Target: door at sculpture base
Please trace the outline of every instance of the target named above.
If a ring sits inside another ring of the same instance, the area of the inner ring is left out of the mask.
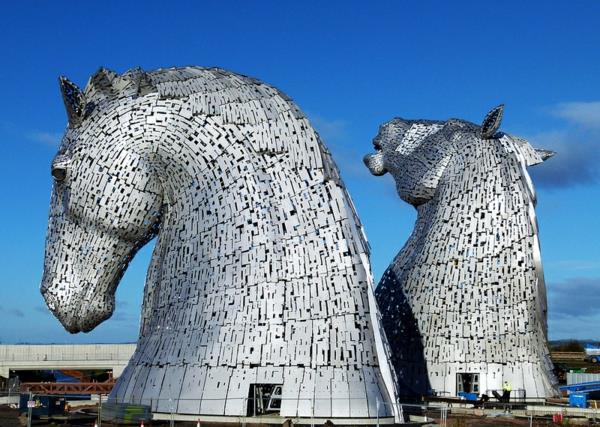
[[[442,364],[428,363],[428,370],[432,394],[439,396],[459,396],[463,393],[473,393],[480,396],[485,394],[492,399],[494,390],[502,394],[503,384],[506,380],[511,384],[512,390],[511,398],[516,400],[538,398],[553,388],[553,384],[545,381],[547,377],[546,368],[542,369],[536,364],[524,362],[519,364],[505,365],[497,363],[446,363]]]
[[[444,393],[454,396],[459,390],[456,384],[458,373],[478,382],[477,393],[500,388],[503,381],[510,381],[514,390],[519,389],[530,398],[557,395],[556,384],[548,346],[546,289],[541,260],[535,211],[536,195],[526,167],[541,163],[552,156],[552,152],[534,148],[524,139],[498,131],[503,110],[501,105],[489,112],[481,126],[459,119],[442,121],[394,119],[382,125],[374,141],[377,152],[365,157],[365,164],[375,176],[389,173],[393,176],[399,196],[416,208],[417,217],[413,232],[402,249],[390,264],[375,290],[401,393],[414,394]]]
[[[155,237],[156,242],[146,278],[139,336],[135,352],[108,400],[118,414],[146,406],[154,413],[215,416],[241,416],[257,412],[279,412],[282,416],[362,419],[393,416],[397,392],[378,320],[366,240],[356,212],[329,151],[302,112],[284,93],[258,80],[217,68],[185,67],[146,72],[136,68],[121,75],[101,68],[82,91],[66,78],[60,81],[70,122],[52,166],[54,180],[41,291],[50,309],[71,333],[88,332],[114,313],[116,288],[135,252]]]

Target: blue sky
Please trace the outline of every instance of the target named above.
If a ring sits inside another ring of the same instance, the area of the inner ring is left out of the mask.
[[[600,164],[600,3],[594,0],[565,2],[519,1],[491,2],[370,2],[338,1],[208,2],[9,2],[2,6],[0,73],[3,100],[0,104],[0,145],[4,158],[0,171],[3,207],[0,211],[0,342],[120,342],[136,340],[143,284],[151,247],[144,248],[132,263],[117,292],[118,307],[114,316],[89,334],[69,335],[46,310],[39,291],[51,181],[49,165],[66,122],[56,78],[63,74],[82,86],[100,65],[122,72],[137,65],[147,69],[177,65],[218,66],[262,79],[289,94],[309,116],[333,152],[362,219],[371,244],[374,273],[378,279],[411,232],[415,216],[414,209],[400,201],[389,178],[371,177],[361,162],[380,123],[394,117],[442,119],[456,117],[478,122],[493,105],[506,103],[502,130],[530,139],[536,146],[557,150],[558,156],[531,170],[539,195],[537,212],[541,230],[542,253],[549,292],[550,338],[600,338]]]

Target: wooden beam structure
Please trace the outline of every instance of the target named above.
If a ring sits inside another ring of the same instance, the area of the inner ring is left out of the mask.
[[[22,383],[20,389],[21,393],[28,393],[52,395],[92,394],[109,394],[114,386],[115,382],[114,380],[103,382],[88,382],[72,383],[50,382],[42,382]]]

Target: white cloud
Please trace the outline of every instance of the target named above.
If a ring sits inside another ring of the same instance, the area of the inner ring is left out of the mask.
[[[549,334],[552,339],[600,339],[600,331],[597,327],[600,322],[600,313],[598,309],[600,302],[600,278],[572,278],[559,282],[548,284],[548,302]]]
[[[553,263],[556,266],[564,269],[568,269],[574,271],[580,271],[595,270],[600,269],[600,260],[560,260]]]
[[[600,177],[600,164],[599,160],[600,150],[600,136],[592,132],[583,132],[571,129],[561,131],[552,131],[539,134],[528,138],[534,147],[555,151],[556,155],[540,165],[534,166],[529,170],[536,185],[542,187],[564,188],[582,184],[584,185],[596,183]]]
[[[319,115],[309,114],[309,119],[312,124],[324,141],[334,141],[343,138],[347,135],[347,122],[340,119],[327,119]]]
[[[4,313],[8,315],[21,318],[25,316],[22,310],[21,310],[17,308],[5,308],[1,306],[0,307],[0,312]]]
[[[54,146],[58,146],[62,138],[62,133],[52,132],[36,131],[32,131],[27,134],[27,136],[30,140],[41,143]]]
[[[588,340],[595,341],[600,340],[600,331],[597,327],[600,322],[600,314],[595,314],[586,316],[574,317],[554,317],[550,312],[548,326],[549,338],[553,340],[562,339],[567,339]]]
[[[551,283],[548,287],[548,302],[549,312],[556,318],[566,318],[590,316],[600,314],[597,309],[600,305],[600,278],[579,277],[581,278],[571,278],[561,282]]]
[[[595,101],[591,102],[571,102],[561,103],[551,109],[553,115],[564,119],[572,123],[591,129],[600,129],[600,101]]]
[[[309,114],[310,121],[332,154],[335,162],[339,168],[343,177],[364,177],[371,176],[362,160],[365,153],[360,152],[351,141],[351,133],[348,129],[348,121],[340,119],[327,119],[317,114]]]
[[[564,120],[566,125],[564,129],[545,132],[528,138],[535,147],[556,151],[556,155],[539,166],[533,167],[530,171],[536,185],[549,188],[563,188],[578,185],[585,185],[594,184],[600,181],[600,101],[598,102],[570,102],[558,104],[549,109],[551,114]]]

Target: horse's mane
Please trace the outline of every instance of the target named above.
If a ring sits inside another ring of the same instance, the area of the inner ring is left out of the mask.
[[[257,79],[218,68],[194,67],[165,68],[146,72],[140,68],[131,69],[120,75],[112,71],[102,68],[91,77],[84,92],[86,102],[98,103],[108,98],[145,95],[156,92],[163,99],[176,99],[189,98],[193,100],[194,114],[205,114],[213,116],[221,116],[223,123],[257,125],[277,118],[286,118],[301,119],[305,117],[292,100],[279,90]]]

